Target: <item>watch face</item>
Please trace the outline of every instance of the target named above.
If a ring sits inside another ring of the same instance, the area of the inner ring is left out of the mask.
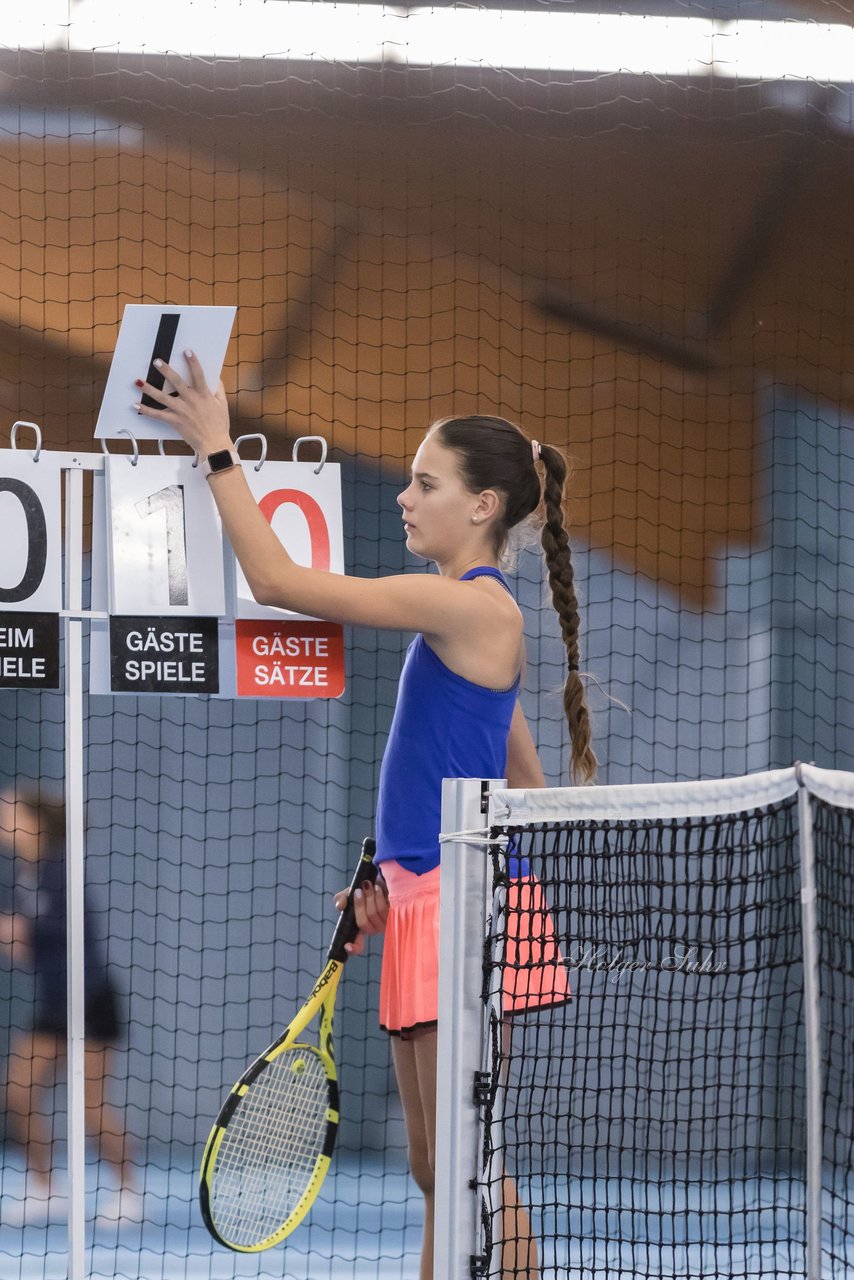
[[[223,450],[210,454],[207,459],[211,472],[218,472],[235,466],[230,450]]]

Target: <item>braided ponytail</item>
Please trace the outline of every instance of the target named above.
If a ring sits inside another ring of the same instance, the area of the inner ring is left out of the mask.
[[[564,708],[571,740],[571,775],[574,782],[587,783],[594,780],[598,762],[591,746],[591,732],[589,712],[579,669],[578,608],[568,534],[564,522],[563,497],[567,471],[565,460],[559,452],[551,446],[543,444],[538,447],[545,474],[543,493],[545,519],[541,539],[546,559],[552,596],[567,653],[568,671],[563,693]]]
[[[569,670],[564,689],[564,707],[571,740],[571,774],[573,781],[584,783],[594,780],[597,762],[591,747],[591,730],[583,683],[579,674],[578,609],[570,551],[562,505],[567,469],[564,458],[554,447],[533,443],[518,426],[502,418],[483,416],[441,419],[432,427],[442,444],[458,452],[463,480],[473,494],[493,487],[503,494],[506,503],[496,531],[496,554],[505,547],[510,530],[536,511],[542,498],[545,509],[545,522],[541,537],[547,564],[552,595],[567,652]],[[545,477],[542,490],[534,459],[542,461]]]

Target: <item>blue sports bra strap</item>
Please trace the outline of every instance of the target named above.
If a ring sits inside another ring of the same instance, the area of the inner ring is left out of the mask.
[[[469,570],[461,577],[460,581],[470,581],[476,578],[485,576],[490,577],[499,582],[509,594],[513,594],[509,585],[500,570],[492,566],[483,565]]]

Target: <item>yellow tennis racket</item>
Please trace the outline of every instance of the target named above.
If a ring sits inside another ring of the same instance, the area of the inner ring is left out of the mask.
[[[357,936],[353,905],[354,890],[376,878],[374,841],[367,838],[327,955],[327,963],[308,999],[282,1035],[250,1066],[233,1087],[218,1116],[206,1144],[200,1175],[200,1209],[212,1237],[235,1252],[260,1252],[284,1240],[302,1221],[318,1194],[329,1167],[339,1122],[339,1097],[332,1038],[334,1005],[340,976],[348,955],[344,946]],[[318,1046],[299,1039],[318,1016]]]

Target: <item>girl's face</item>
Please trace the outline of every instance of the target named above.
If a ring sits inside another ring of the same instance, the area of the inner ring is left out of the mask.
[[[432,435],[426,438],[418,450],[412,465],[412,477],[408,486],[396,499],[402,509],[407,549],[420,556],[441,563],[451,557],[472,529],[472,517],[478,505],[478,497],[467,489],[460,474],[456,451],[446,448]]]

